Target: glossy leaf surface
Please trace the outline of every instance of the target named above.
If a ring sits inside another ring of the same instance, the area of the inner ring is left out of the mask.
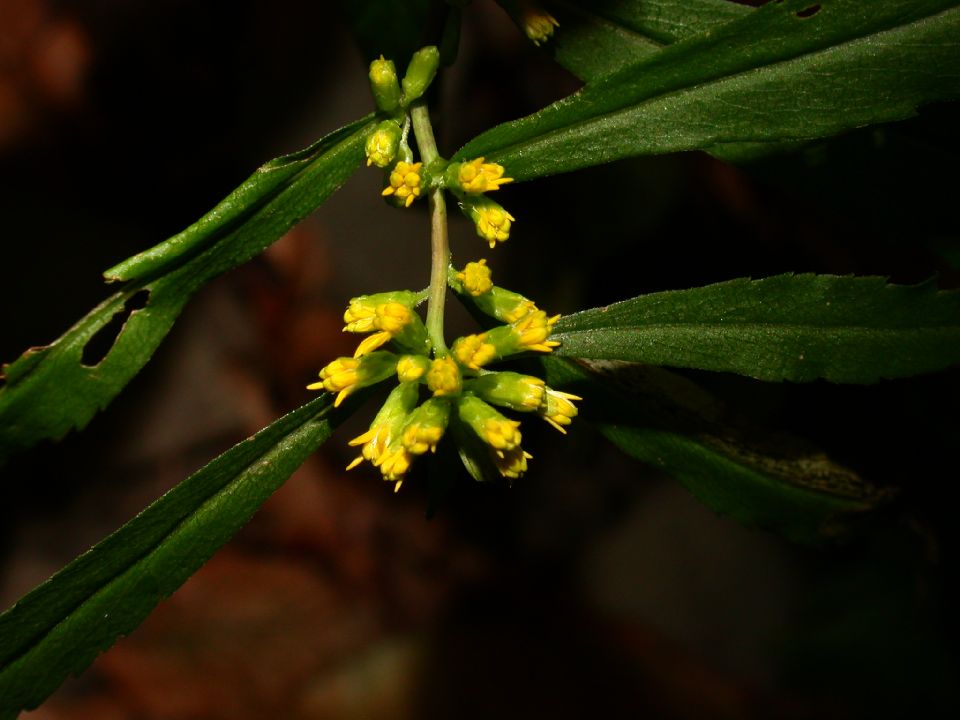
[[[562,343],[555,353],[570,357],[617,360],[736,373],[768,381],[809,381],[821,378],[835,382],[868,383],[943,369],[960,361],[960,292],[938,291],[932,283],[910,286],[888,285],[883,278],[787,274],[760,280],[740,279],[687,290],[655,293],[563,317],[556,325],[553,337]]]
[[[602,0],[598,2],[568,1],[550,3],[551,12],[559,22],[554,37],[543,46],[562,65],[583,80],[589,82],[657,53],[665,46],[740,18],[751,11],[749,7],[725,0]]]
[[[798,142],[828,136],[853,128],[910,117],[923,102],[960,97],[960,4],[955,0],[889,0],[867,4],[858,0],[786,0],[765,5],[737,20],[685,39],[583,87],[580,91],[525,118],[498,126],[474,139],[456,154],[456,159],[483,156],[504,165],[512,178],[524,180],[592,166],[631,156],[713,148],[721,144]]]

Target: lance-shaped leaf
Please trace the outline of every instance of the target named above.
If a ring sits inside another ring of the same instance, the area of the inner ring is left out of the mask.
[[[364,138],[373,123],[369,117],[334,133],[306,150],[267,163],[206,216],[182,233],[108,271],[110,278],[129,280],[127,284],[84,317],[51,345],[29,350],[4,370],[5,384],[0,390],[0,460],[43,439],[58,439],[70,430],[83,428],[98,410],[102,409],[148,361],[193,293],[214,277],[253,258],[329,197],[362,162]],[[98,332],[106,332],[113,317],[125,311],[129,315],[104,358],[92,364],[84,364],[84,350]]]
[[[249,520],[258,508],[327,438],[346,411],[331,413],[330,395],[325,395],[283,417],[202,468],[103,541],[58,572],[0,616],[0,720],[16,717],[21,710],[36,707],[70,675],[84,670],[98,654],[138,626],[161,600],[173,593]]]
[[[587,360],[578,365],[554,358],[545,359],[550,384],[572,390],[585,399],[580,405],[582,418],[593,422],[607,438],[627,453],[675,477],[706,506],[745,525],[773,530],[793,540],[814,543],[836,539],[860,528],[894,493],[874,487],[854,472],[833,462],[825,454],[794,437],[759,430],[728,412],[721,402],[688,380],[661,369],[627,363]]]
[[[562,317],[551,337],[561,342],[556,354],[571,357],[631,361],[649,364],[732,372],[768,381],[809,381],[821,378],[836,382],[863,383],[939,370],[960,362],[960,291],[938,291],[932,281],[914,286],[889,285],[884,278],[786,274],[761,280],[739,279],[688,290],[660,292]]]
[[[619,71],[592,82],[573,95],[523,119],[501,125],[475,138],[456,154],[456,159],[481,156],[504,165],[512,178],[524,180],[595,165],[630,156],[712,148],[723,143],[761,143],[799,141],[828,136],[852,128],[910,117],[922,102],[960,97],[960,2],[956,0],[889,0],[867,3],[857,0],[785,0],[765,5],[741,18],[674,44]]]
[[[559,24],[550,40],[543,44],[554,59],[581,79],[589,82],[657,53],[665,46],[740,18],[751,11],[749,7],[726,0],[601,0],[594,2],[583,0],[555,0],[546,5]],[[522,15],[515,3],[501,2],[517,22],[522,26]]]

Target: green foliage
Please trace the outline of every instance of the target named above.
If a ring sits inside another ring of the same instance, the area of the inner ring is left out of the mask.
[[[960,292],[938,292],[932,282],[916,286],[887,285],[883,278],[804,275],[783,275],[760,280],[739,279],[694,289],[656,293],[560,318],[553,336],[563,343],[556,353],[571,357],[629,361],[737,373],[767,381],[809,381],[822,378],[833,382],[868,383],[942,369],[960,361]]]
[[[326,440],[344,413],[331,414],[330,396],[323,396],[278,420],[196,472],[110,536],[61,570],[0,616],[0,719],[13,718],[22,710],[37,706],[72,673],[79,673],[102,651],[139,625],[158,603],[177,589],[252,517],[265,500]]]
[[[716,398],[682,377],[657,368],[620,362],[583,361],[579,364],[551,358],[546,361],[550,382],[585,397],[583,413],[607,438],[631,456],[671,474],[708,507],[747,526],[773,530],[796,541],[815,543],[836,539],[858,529],[870,511],[878,509],[891,495],[876,488],[848,468],[838,465],[820,451],[795,438],[758,429],[733,416]]]
[[[890,0],[880,3],[864,3],[859,0],[824,0],[813,15],[803,12],[812,6],[807,0],[787,0],[766,5],[740,19],[686,39],[594,81],[575,94],[525,118],[499,126],[478,136],[457,152],[455,159],[481,156],[509,167],[511,176],[520,181],[592,166],[631,156],[693,150],[710,150],[727,143],[774,143],[815,139],[872,123],[890,122],[912,116],[921,103],[960,96],[960,56],[955,39],[960,35],[960,4],[953,0]]]
[[[546,46],[554,59],[584,81],[593,81],[658,52],[666,45],[715,28],[750,13],[750,8],[724,0],[631,0],[627,2],[557,2],[550,5],[559,23],[554,39]]]
[[[256,256],[330,196],[362,162],[364,137],[374,120],[366,118],[332,134],[302,151],[268,162],[210,212],[185,231],[107,271],[107,278],[129,280],[129,284],[99,305],[51,345],[28,350],[20,359],[5,368],[5,384],[0,390],[0,461],[42,440],[60,438],[70,430],[83,428],[97,412],[105,407],[150,358],[193,293],[214,277]],[[138,292],[150,293],[145,307],[132,311],[106,356],[94,366],[83,365],[83,349]]]
[[[960,362],[960,292],[938,292],[932,283],[900,287],[879,279],[806,274],[735,280],[697,288],[655,293],[561,318],[550,337],[561,344],[544,362],[550,384],[583,396],[582,415],[625,452],[676,477],[707,506],[746,525],[767,528],[804,543],[837,538],[884,516],[879,510],[892,495],[795,438],[771,435],[733,416],[713,396],[657,365],[741,374],[766,381],[867,383],[939,370]],[[783,0],[755,9],[721,0],[565,0],[551,4],[561,23],[548,48],[557,61],[588,83],[582,90],[526,118],[496,127],[467,143],[454,160],[479,157],[502,164],[519,181],[641,155],[700,149],[731,159],[769,153],[862,126],[910,117],[924,103],[960,96],[960,4],[955,0],[820,0]],[[366,138],[379,119],[371,115],[329,135],[305,150],[268,162],[205,216],[180,234],[107,270],[107,279],[127,283],[51,345],[30,350],[8,367],[0,398],[0,462],[14,452],[85,426],[147,362],[193,293],[214,277],[254,257],[329,197],[363,161]],[[37,705],[71,673],[79,672],[196,571],[326,438],[355,402],[333,412],[327,395],[294,411],[217,458],[0,616],[0,720]],[[439,30],[439,58],[447,64],[455,53],[460,4],[401,3],[366,0],[340,5],[368,59],[384,53],[403,68],[429,26]],[[83,364],[84,350],[114,317],[130,312],[104,359],[91,366]],[[471,474],[488,476],[478,460],[491,449],[474,436],[459,443]],[[418,106],[421,129],[430,124],[425,105]],[[447,258],[436,252],[434,266],[445,272]],[[132,309],[144,292],[146,305]]]

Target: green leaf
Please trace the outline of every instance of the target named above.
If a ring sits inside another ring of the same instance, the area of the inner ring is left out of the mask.
[[[718,400],[688,380],[661,369],[627,363],[585,361],[579,365],[553,358],[545,359],[550,384],[572,390],[584,398],[580,414],[629,455],[673,475],[706,506],[745,525],[775,531],[795,541],[813,543],[837,539],[857,530],[892,497],[893,491],[878,489],[797,438],[760,430],[731,415]]]
[[[284,416],[199,470],[122,527],[20,600],[0,618],[0,719],[14,718],[21,710],[36,707],[71,674],[83,671],[98,654],[138,626],[161,600],[173,593],[249,520],[262,503],[324,442],[347,411],[332,412],[329,393]]]
[[[555,354],[571,357],[618,360],[737,373],[768,381],[809,381],[821,378],[836,382],[863,383],[939,370],[960,361],[960,291],[937,291],[932,281],[914,286],[888,285],[884,278],[786,274],[760,280],[740,279],[687,290],[660,292],[562,317],[550,338],[562,342]]]
[[[664,46],[714,28],[750,13],[751,8],[724,0],[603,0],[599,2],[552,2],[549,7],[559,24],[552,39],[544,45],[556,61],[585,81],[592,81],[659,52]]]
[[[956,0],[888,0],[868,4],[858,0],[785,0],[765,5],[741,18],[677,43],[584,87],[580,91],[530,116],[497,127],[476,137],[456,154],[455,160],[480,156],[504,165],[512,178],[524,180],[596,165],[631,156],[711,148],[728,143],[798,142],[823,137],[868,124],[893,121],[912,116],[920,103],[960,97],[960,2]]]
[[[81,429],[104,407],[148,361],[193,293],[214,277],[253,258],[328,198],[362,162],[364,137],[374,123],[371,116],[330,135],[305,150],[267,163],[206,216],[182,233],[108,271],[111,278],[126,279],[129,283],[94,309],[51,345],[30,350],[5,369],[5,384],[0,391],[0,464],[10,455],[43,439],[58,439],[72,429]],[[118,314],[127,311],[129,315],[106,356],[94,365],[83,364],[84,347]],[[148,293],[147,304],[138,310],[130,307],[138,293]]]

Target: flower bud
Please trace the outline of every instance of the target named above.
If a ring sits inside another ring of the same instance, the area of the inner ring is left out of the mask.
[[[512,223],[516,219],[500,205],[496,202],[484,196],[465,198],[461,204],[462,209],[474,223],[477,235],[487,241],[491,250],[499,242],[508,240]]]
[[[475,432],[478,437],[495,450],[503,452],[513,450],[519,446],[521,439],[519,429],[520,423],[507,418],[479,398],[471,395],[463,395],[458,402],[458,417]]]
[[[405,207],[409,207],[422,192],[422,162],[410,163],[400,160],[389,174],[387,187],[382,191],[382,196],[394,199]]]
[[[324,390],[338,393],[333,406],[338,407],[347,396],[360,388],[375,384],[385,379],[394,373],[397,359],[393,353],[381,351],[354,358],[341,357],[331,362],[319,372],[320,381],[307,386],[311,390]]]
[[[449,421],[450,413],[450,402],[440,398],[430,398],[412,412],[403,430],[402,439],[404,448],[413,455],[425,454],[428,450],[435,453],[437,445],[442,437]]]
[[[427,385],[435,396],[456,395],[462,390],[462,379],[460,371],[454,359],[448,356],[441,358],[437,358],[432,361],[431,366],[426,375]]]
[[[542,379],[509,371],[488,373],[470,381],[466,385],[464,389],[475,394],[487,402],[521,412],[533,412],[539,410],[544,400],[546,386]]]
[[[427,46],[414,53],[402,82],[404,97],[404,102],[408,105],[423,95],[433,80],[439,67],[440,55],[437,46]]]
[[[546,392],[542,403],[537,412],[551,425],[563,434],[567,433],[563,426],[571,424],[573,417],[577,416],[578,410],[572,401],[579,401],[583,398],[573,394],[561,392],[547,387]]]
[[[348,470],[353,469],[365,459],[375,466],[379,464],[385,453],[389,444],[394,438],[399,437],[410,413],[416,405],[419,393],[415,385],[401,385],[393,389],[371,424],[368,431],[348,442],[349,446],[362,446],[360,455],[347,466]]]
[[[484,163],[485,158],[481,157],[468,161],[450,163],[445,170],[444,181],[448,187],[470,194],[478,194],[495,191],[505,184],[512,182],[512,178],[504,177],[505,171],[504,167],[496,163]]]
[[[387,167],[396,159],[402,135],[402,131],[399,125],[393,120],[385,120],[378,125],[369,136],[366,141],[365,150],[367,158],[367,166],[374,164],[381,168]]]
[[[379,59],[372,61],[369,68],[369,79],[372,93],[379,110],[391,114],[399,109],[401,100],[401,91],[395,66],[391,60],[387,60],[381,55]]]
[[[474,298],[490,291],[493,287],[491,269],[487,267],[485,258],[478,261],[467,263],[463,270],[455,273],[452,278],[460,282],[460,291],[465,292]]]
[[[401,383],[415,383],[425,376],[431,365],[430,359],[424,356],[418,355],[405,355],[397,362],[397,374],[398,378]]]
[[[417,294],[411,291],[400,290],[359,296],[352,298],[343,317],[346,324],[344,332],[370,332],[376,329],[376,310],[378,306],[390,303],[398,303],[411,310],[419,299]]]

